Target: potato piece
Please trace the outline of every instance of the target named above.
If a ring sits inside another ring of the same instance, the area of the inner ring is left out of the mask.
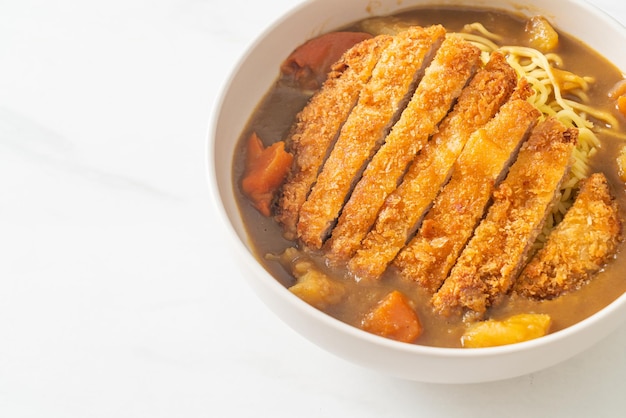
[[[332,279],[317,267],[313,260],[305,253],[294,247],[290,247],[280,254],[266,254],[268,260],[279,262],[286,270],[290,271],[296,280],[295,284],[289,287],[290,291],[304,301],[312,306],[322,310],[341,301],[346,292],[344,284],[339,281]]]
[[[525,28],[526,33],[529,35],[529,45],[534,48],[542,52],[548,52],[554,50],[558,45],[559,40],[558,35],[547,19],[541,16],[534,16],[527,21]]]
[[[345,293],[345,286],[340,282],[333,280],[315,267],[314,263],[305,259],[294,258],[292,261],[292,272],[297,281],[297,283],[288,288],[291,292],[307,303],[321,310],[340,302]]]
[[[395,35],[409,28],[409,27],[418,25],[418,21],[408,21],[399,18],[386,16],[388,17],[375,17],[364,20],[359,25],[361,30],[376,35],[386,34],[387,35]]]
[[[551,322],[550,316],[546,314],[518,314],[501,321],[493,320],[488,320],[475,323],[469,327],[461,338],[461,343],[464,348],[476,348],[497,346],[511,344],[525,341],[537,338],[546,335],[549,330]]]
[[[555,80],[558,85],[563,95],[570,91],[580,89],[584,91],[588,90],[589,85],[589,81],[583,77],[568,71],[567,71],[552,67],[551,70],[554,76]]]
[[[388,338],[403,342],[411,343],[421,334],[423,329],[417,314],[411,305],[409,299],[400,292],[395,290],[386,295],[365,317],[362,322],[362,329],[369,332]]]

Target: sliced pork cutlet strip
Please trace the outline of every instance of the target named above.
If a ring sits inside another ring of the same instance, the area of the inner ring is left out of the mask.
[[[417,224],[449,176],[452,166],[472,133],[491,119],[505,101],[509,99],[516,84],[516,73],[506,62],[504,56],[495,52],[485,67],[477,72],[468,85],[462,92],[453,109],[440,124],[437,131],[409,167],[400,185],[385,200],[372,230],[368,233],[348,265],[353,274],[358,278],[375,279],[381,275],[414,232]]]
[[[618,207],[611,193],[605,175],[596,172],[584,181],[571,208],[567,212],[562,220],[550,234],[546,243],[523,270],[514,285],[514,291],[527,297],[538,299],[553,299],[564,293],[578,289],[589,281],[615,253],[621,237],[621,222],[619,218]]]
[[[378,213],[386,198],[398,185],[409,164],[434,132],[441,121],[446,115],[478,67],[481,50],[457,36],[449,36],[442,44],[425,73],[409,103],[387,137],[384,143],[370,161],[342,211],[328,244],[330,260],[347,260],[352,256],[375,221]]]
[[[513,100],[503,105],[495,117],[484,126],[472,134],[454,165],[451,177],[435,200],[431,209],[425,216],[418,232],[410,242],[398,255],[394,263],[403,278],[412,280],[432,294],[436,292],[444,281],[462,249],[470,238],[476,226],[483,216],[495,186],[506,174],[509,167],[514,160],[520,146],[534,127],[541,114],[533,105],[524,100]]]
[[[380,145],[410,97],[416,83],[427,65],[445,37],[445,29],[439,25],[426,28],[413,27],[396,35],[389,46],[385,49],[373,71],[372,76],[361,92],[358,101],[342,127],[336,142],[321,171],[307,199],[301,208],[297,228],[298,237],[305,246],[319,250],[327,237],[352,189],[358,180],[365,166]]]
[[[276,219],[283,227],[285,236],[290,239],[295,239],[299,211],[306,198],[341,127],[356,103],[362,88],[370,78],[372,71],[385,47],[392,41],[391,37],[382,35],[361,42],[350,48],[332,68],[327,79],[321,88],[298,114],[286,141],[288,149],[294,156],[293,167],[282,189],[278,202]]]
[[[432,300],[435,311],[448,315],[464,313],[472,317],[479,317],[493,304],[510,289],[520,270],[526,262],[527,255],[542,227],[547,214],[559,193],[560,185],[568,173],[572,162],[572,151],[577,140],[578,130],[567,128],[555,118],[549,117],[535,127],[529,139],[523,144],[516,161],[511,167],[507,176],[493,193],[493,202],[488,211],[459,257],[450,274]]]

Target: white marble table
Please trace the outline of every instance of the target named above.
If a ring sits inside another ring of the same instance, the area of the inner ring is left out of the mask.
[[[1,0],[0,5],[0,417],[84,418],[97,417],[382,417],[419,416],[526,417],[537,416],[622,417],[626,408],[626,325],[593,348],[549,370],[508,381],[478,385],[442,386],[397,380],[354,366],[317,348],[285,326],[251,293],[222,242],[206,183],[204,157],[208,118],[221,83],[253,38],[275,18],[302,0],[122,0],[96,1],[62,0]],[[616,0],[593,1],[626,25],[626,4]]]

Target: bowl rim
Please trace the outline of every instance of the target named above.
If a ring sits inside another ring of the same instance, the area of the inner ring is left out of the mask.
[[[217,177],[214,171],[216,154],[216,135],[222,107],[237,74],[255,48],[277,27],[308,6],[312,1],[306,0],[288,9],[274,20],[254,38],[230,70],[227,78],[216,95],[210,112],[204,156],[205,166],[211,200],[225,233],[228,237],[229,243],[248,268],[252,268],[257,276],[254,280],[260,280],[293,308],[317,321],[369,344],[386,347],[396,351],[436,357],[467,359],[510,355],[518,352],[536,349],[551,344],[556,341],[569,339],[581,329],[591,327],[609,317],[617,317],[617,311],[626,310],[626,293],[622,294],[599,311],[576,323],[563,329],[532,340],[502,346],[478,348],[463,348],[428,346],[401,342],[375,335],[343,322],[311,306],[293,294],[270,274],[259,262],[251,251],[239,237],[223,204]],[[555,3],[573,3],[582,8],[597,15],[626,36],[626,27],[602,9],[584,0],[544,0]],[[397,9],[398,11],[417,6],[435,5],[440,2],[433,0],[425,0],[415,3],[408,1],[406,7]],[[467,6],[468,0],[443,0],[447,6]],[[605,327],[603,333],[609,335],[623,320],[614,320],[610,327]],[[507,2],[514,5],[515,1],[508,0]],[[318,0],[321,2],[333,0]]]

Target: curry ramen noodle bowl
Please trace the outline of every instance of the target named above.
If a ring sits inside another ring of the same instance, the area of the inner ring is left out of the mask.
[[[554,28],[542,16],[527,18],[495,10],[425,8],[386,17],[370,18],[306,42],[285,59],[281,75],[251,119],[234,166],[241,208],[246,225],[263,225],[248,232],[267,269],[301,299],[332,316],[374,334],[404,342],[441,347],[471,347],[509,344],[535,338],[567,327],[595,313],[626,290],[620,270],[626,267],[620,256],[623,196],[613,196],[619,176],[616,160],[626,136],[619,123],[625,121],[614,105],[626,91],[609,89],[623,80],[620,72],[590,48]],[[567,281],[567,289],[549,298],[529,298],[513,290],[516,278],[532,258],[558,253],[558,245],[568,244],[570,224],[580,233],[586,215],[590,225],[604,225],[603,234],[586,234],[588,246],[579,250],[594,252],[583,268],[570,259],[571,271],[539,272],[548,287],[559,289],[558,280]],[[481,277],[475,276],[459,298],[480,303],[465,303],[438,296],[438,290],[458,287],[447,279],[460,280],[456,261],[481,259]],[[445,219],[472,210],[468,234],[453,252],[446,249],[452,234]],[[399,258],[433,266],[445,262],[444,279],[425,287],[418,268],[401,270]],[[481,180],[466,188],[459,176],[469,166],[473,177],[487,182],[489,196],[478,197]],[[501,77],[484,75],[498,61],[517,77],[517,86]],[[576,205],[580,188],[592,175],[597,186]],[[503,144],[510,126],[523,126],[515,143]],[[518,101],[530,108],[521,122],[519,112],[505,112]],[[411,239],[419,237],[421,250],[406,256]],[[442,196],[448,181],[464,192]],[[492,273],[507,268],[506,279],[500,282]],[[496,109],[479,104],[498,96]],[[500,248],[489,249],[489,233]],[[549,236],[560,224],[558,240]],[[445,201],[445,217],[436,215]],[[598,300],[594,306],[585,305],[584,300]],[[566,216],[575,204],[576,215]],[[401,73],[411,62],[411,73]],[[476,120],[466,124],[460,116]],[[521,226],[520,219],[533,219]],[[469,254],[480,247],[482,254]],[[259,212],[269,215],[259,221]],[[506,258],[515,252],[514,262]]]

